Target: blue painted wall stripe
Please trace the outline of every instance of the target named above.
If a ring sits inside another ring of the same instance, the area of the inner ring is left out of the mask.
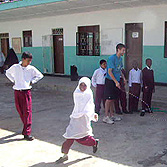
[[[23,0],[21,1],[17,1],[5,3],[0,4],[0,11],[12,9],[18,8],[31,6],[43,4],[50,3],[65,1],[67,0]]]
[[[75,64],[78,68],[78,72],[80,76],[89,76],[91,77],[95,69],[99,68],[99,62],[102,58],[103,59],[107,60],[109,56],[103,56],[105,55],[97,56],[77,56],[76,53],[76,47],[74,46],[65,46],[64,49],[64,65],[65,75],[70,75],[70,66]],[[145,66],[145,62],[146,58],[151,58],[153,62],[152,68],[153,68],[155,76],[155,80],[156,82],[167,83],[167,77],[166,73],[167,65],[167,58],[164,58],[164,46],[144,46],[143,49],[143,69]],[[44,72],[44,67],[43,52],[42,47],[23,47],[21,52],[27,51],[31,52],[33,54],[33,58],[32,65],[36,66],[41,72]],[[47,66],[51,68],[51,64],[48,60],[47,62]],[[19,53],[18,55],[19,59],[21,59],[21,55]],[[51,56],[50,54],[49,57]]]
[[[143,67],[145,67],[145,62],[146,58],[151,58],[153,62],[152,67],[154,71],[155,79],[156,82],[167,83],[167,77],[166,73],[167,67],[167,58],[164,58],[164,46],[144,46],[143,59]]]

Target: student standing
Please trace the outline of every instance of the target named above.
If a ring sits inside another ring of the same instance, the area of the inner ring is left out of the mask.
[[[120,85],[120,89],[121,89],[119,98],[115,100],[114,104],[115,106],[115,112],[120,115],[122,115],[124,112],[124,114],[128,114],[129,113],[127,109],[127,99],[126,94],[125,83],[121,75],[120,79],[120,83],[119,81]],[[125,76],[125,70],[123,69],[121,70],[124,76]],[[119,105],[121,105],[122,110],[121,110]]]
[[[142,72],[143,87],[142,88],[143,94],[142,101],[143,99],[144,103],[142,103],[142,110],[146,111],[147,112],[153,112],[151,111],[151,107],[152,93],[156,92],[155,91],[154,75],[154,72],[152,68],[151,69],[152,64],[152,60],[150,58],[146,59],[146,66],[142,71]]]
[[[19,64],[15,64],[9,68],[6,72],[6,75],[9,80],[14,83],[13,90],[14,88],[15,101],[15,105],[18,112],[23,123],[23,129],[22,134],[24,135],[24,139],[31,141],[35,138],[32,136],[31,135],[32,115],[32,109],[31,92],[32,84],[33,84],[40,80],[43,76],[36,68],[30,65],[30,64],[32,60],[32,54],[28,52],[24,52],[22,55],[22,60]]]
[[[97,88],[96,89],[95,102],[95,111],[99,116],[101,107],[101,102],[103,102],[103,107],[105,108],[104,90],[105,79],[106,73],[106,69],[107,63],[106,65],[106,60],[100,60],[100,67],[96,70],[95,71],[92,77],[92,83],[93,87]]]
[[[72,113],[70,116],[70,122],[68,126],[64,135],[63,135],[66,140],[63,144],[61,150],[63,154],[63,157],[61,157],[55,162],[59,163],[63,162],[67,160],[68,160],[68,153],[70,148],[74,142],[75,141],[76,141],[81,144],[87,146],[93,146],[93,150],[94,154],[97,150],[98,140],[93,138],[92,128],[91,125],[91,121],[97,121],[98,119],[98,115],[94,111],[93,94],[91,88],[90,90],[91,83],[90,79],[86,77],[82,77],[79,81],[79,83],[73,94],[74,102],[74,108]]]
[[[126,82],[125,79],[124,75],[122,74],[121,70],[123,66],[122,61],[122,57],[120,56],[123,56],[125,52],[125,45],[121,44],[118,44],[116,47],[116,54],[113,55],[108,58],[107,65],[107,73],[105,81],[105,86],[104,95],[106,100],[105,103],[105,115],[103,119],[103,122],[111,124],[115,123],[113,122],[115,121],[122,120],[118,117],[114,117],[114,101],[119,98],[120,90],[120,85],[119,80],[120,82],[120,76],[122,75],[124,82]],[[110,118],[111,116],[111,120]]]
[[[141,71],[138,67],[138,65],[137,61],[134,61],[133,63],[133,67],[129,72],[129,113],[137,112],[138,110],[138,105],[140,94],[142,83],[142,75]]]

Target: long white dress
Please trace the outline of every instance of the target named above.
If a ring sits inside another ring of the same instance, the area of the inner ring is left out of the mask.
[[[91,124],[91,120],[96,121],[94,118],[95,113],[94,108],[95,108],[93,100],[93,94],[91,89],[90,88],[91,83],[89,78],[85,77],[84,77],[79,80],[79,83],[73,94],[74,102],[74,108],[72,113],[70,116],[70,122],[68,126],[64,135],[63,134],[64,138],[69,139],[79,139],[88,136],[88,135],[93,136],[93,134]],[[79,85],[82,83],[84,83],[87,85],[87,89],[83,92],[79,89]]]

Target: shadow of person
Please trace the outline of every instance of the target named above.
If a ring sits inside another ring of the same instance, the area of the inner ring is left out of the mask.
[[[64,163],[56,164],[56,162],[47,163],[43,162],[38,164],[32,165],[34,166],[28,166],[31,167],[56,167],[54,166],[59,167],[68,167],[74,164],[87,159],[92,158],[92,156],[87,156],[89,157],[86,157],[78,159],[75,160],[67,163]]]
[[[0,138],[0,144],[3,144],[12,142],[17,141],[21,141],[25,139],[23,138],[21,138],[9,139],[16,136],[20,134],[19,133],[15,133],[11,135],[10,135]]]

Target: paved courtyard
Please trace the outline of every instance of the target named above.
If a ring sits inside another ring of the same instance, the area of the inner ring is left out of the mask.
[[[147,114],[143,117],[139,117],[139,113],[121,116],[123,121],[116,122],[114,125],[110,125],[102,123],[103,113],[103,109],[98,122],[92,124],[95,137],[100,139],[99,149],[96,154],[92,154],[92,148],[83,146],[75,142],[69,154],[69,160],[62,164],[56,164],[55,161],[60,157],[61,145],[65,139],[62,136],[65,131],[65,129],[69,122],[69,116],[73,108],[72,93],[74,87],[71,86],[71,91],[65,91],[50,89],[46,86],[47,80],[43,80],[39,85],[34,87],[32,91],[33,101],[33,119],[32,134],[36,139],[31,142],[22,140],[23,136],[21,134],[22,128],[22,124],[18,115],[15,109],[14,102],[13,91],[10,84],[7,82],[0,82],[0,90],[1,94],[0,99],[0,167],[53,167],[57,166],[64,167],[103,167],[101,166],[112,167],[167,167],[167,161],[167,106],[166,101],[167,87],[156,87],[156,92],[153,97],[153,102],[154,114]],[[70,86],[71,82],[66,78],[66,84]],[[53,78],[51,80],[61,80]],[[45,86],[41,85],[45,82]]]

